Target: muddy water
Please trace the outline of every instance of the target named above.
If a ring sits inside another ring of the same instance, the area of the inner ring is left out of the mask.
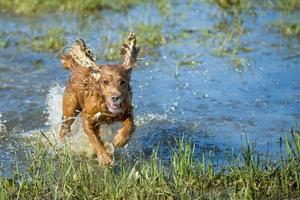
[[[0,52],[0,119],[1,134],[0,145],[0,159],[4,169],[15,159],[15,152],[21,152],[24,146],[22,137],[34,135],[40,128],[45,130],[59,126],[61,109],[61,92],[69,74],[62,69],[55,53],[33,52],[29,44],[22,44],[23,38],[31,38],[42,35],[51,27],[66,29],[66,42],[70,43],[79,37],[85,38],[96,52],[103,53],[103,37],[119,40],[121,31],[135,30],[138,23],[157,24],[162,25],[162,33],[166,39],[166,44],[155,48],[156,53],[142,57],[137,68],[133,70],[132,81],[135,120],[138,127],[126,150],[132,154],[139,152],[149,155],[153,148],[160,144],[163,158],[168,159],[168,147],[174,145],[174,139],[182,136],[194,138],[197,155],[204,150],[213,151],[222,157],[227,150],[239,152],[246,137],[251,142],[255,142],[257,151],[261,153],[268,151],[277,156],[279,151],[279,139],[289,132],[290,128],[299,122],[300,114],[300,56],[288,58],[300,52],[300,46],[296,38],[288,40],[268,26],[279,19],[290,20],[288,16],[284,16],[277,11],[268,10],[264,11],[258,6],[253,6],[256,14],[246,13],[242,15],[245,32],[240,39],[246,46],[254,50],[250,52],[239,52],[238,57],[244,60],[243,68],[237,70],[233,64],[232,57],[215,57],[212,50],[217,47],[213,35],[211,40],[205,42],[202,30],[215,30],[214,26],[223,19],[219,9],[214,4],[200,3],[173,4],[171,15],[167,18],[151,5],[141,6],[130,9],[128,13],[113,13],[107,10],[95,16],[77,17],[73,15],[57,15],[35,19],[1,14],[0,21],[1,40],[8,40],[8,48],[2,48]],[[188,31],[186,37],[181,34]],[[185,64],[187,60],[193,66]],[[300,19],[297,15],[292,18]]]

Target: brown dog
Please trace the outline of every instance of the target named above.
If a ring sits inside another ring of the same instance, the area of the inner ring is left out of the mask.
[[[121,49],[121,55],[124,60],[122,64],[106,65],[97,65],[92,57],[91,50],[87,48],[83,40],[76,41],[75,45],[72,46],[67,53],[61,55],[61,61],[64,67],[71,70],[71,76],[66,86],[63,98],[63,120],[60,132],[60,137],[63,143],[66,134],[68,133],[76,115],[81,112],[85,132],[88,136],[96,152],[98,159],[100,165],[113,165],[113,161],[111,155],[107,152],[103,142],[100,138],[99,126],[104,123],[110,124],[115,121],[121,121],[123,125],[114,138],[114,147],[121,147],[128,143],[134,129],[132,104],[131,103],[132,94],[129,82],[132,68],[135,64],[139,48],[136,47],[136,39],[134,34],[130,33],[126,43],[124,43]]]

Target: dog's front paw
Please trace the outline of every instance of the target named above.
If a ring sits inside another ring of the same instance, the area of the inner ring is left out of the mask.
[[[127,144],[130,138],[128,138],[130,137],[121,133],[123,132],[119,132],[114,138],[114,146],[117,147],[122,147]]]
[[[65,136],[67,132],[64,128],[63,129],[62,127],[59,135],[61,143],[64,143],[65,141]]]
[[[101,167],[109,166],[112,167],[114,166],[114,161],[111,156],[107,155],[109,154],[105,154],[99,159],[99,163]]]
[[[114,147],[112,143],[104,143],[104,147],[107,153],[112,157],[114,156]]]

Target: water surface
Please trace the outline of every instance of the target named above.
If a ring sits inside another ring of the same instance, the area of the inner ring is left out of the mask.
[[[268,151],[276,157],[280,151],[278,142],[300,119],[300,57],[288,58],[299,53],[300,47],[299,42],[294,38],[289,40],[270,27],[270,24],[279,20],[290,20],[278,11],[264,9],[257,5],[253,7],[257,15],[246,13],[242,15],[244,29],[248,31],[241,36],[242,43],[253,50],[249,52],[238,52],[238,58],[244,61],[242,68],[237,69],[233,63],[233,57],[218,57],[213,54],[213,50],[218,47],[216,35],[209,39],[204,39],[203,30],[215,30],[215,25],[222,21],[222,14],[217,6],[203,2],[185,3],[173,3],[171,15],[167,17],[163,15],[152,4],[132,8],[126,13],[118,13],[104,11],[94,16],[79,17],[72,14],[48,16],[36,19],[2,14],[0,18],[1,40],[7,40],[9,46],[0,50],[0,122],[1,128],[0,151],[0,160],[5,169],[15,157],[15,152],[23,151],[24,146],[22,137],[33,135],[40,129],[46,130],[54,126],[59,127],[61,108],[61,96],[68,74],[60,65],[56,52],[36,52],[31,49],[29,44],[22,44],[22,40],[43,35],[52,27],[66,29],[65,39],[69,45],[77,38],[84,38],[100,57],[107,50],[103,48],[104,38],[112,40],[120,40],[122,33],[132,30],[140,23],[161,25],[166,44],[157,47],[154,54],[147,54],[139,59],[139,64],[133,71],[132,80],[134,112],[137,129],[126,150],[132,154],[139,152],[149,155],[154,147],[161,145],[163,158],[168,159],[168,148],[175,144],[173,139],[183,137],[194,137],[196,152],[199,156],[204,150],[213,151],[222,157],[227,150],[240,151],[245,140],[256,143],[256,150],[261,153]],[[295,14],[294,18],[299,19],[299,15]],[[108,62],[102,59],[97,62]]]

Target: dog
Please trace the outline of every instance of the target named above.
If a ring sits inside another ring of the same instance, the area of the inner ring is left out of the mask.
[[[119,64],[96,64],[91,51],[86,45],[83,40],[78,40],[69,50],[66,54],[62,53],[60,59],[64,68],[70,70],[71,74],[64,91],[63,100],[63,120],[60,131],[60,138],[63,143],[66,135],[70,132],[70,128],[76,116],[81,113],[84,130],[93,146],[95,150],[100,166],[113,166],[114,164],[112,157],[107,151],[103,141],[101,140],[99,126],[104,123],[109,124],[116,121],[120,121],[122,125],[115,136],[113,142],[114,147],[122,147],[127,144],[134,130],[132,99],[132,93],[130,85],[131,73],[133,67],[135,66],[139,49],[136,45],[136,39],[135,34],[131,32],[128,37],[126,42],[121,47],[120,52],[123,62]]]

